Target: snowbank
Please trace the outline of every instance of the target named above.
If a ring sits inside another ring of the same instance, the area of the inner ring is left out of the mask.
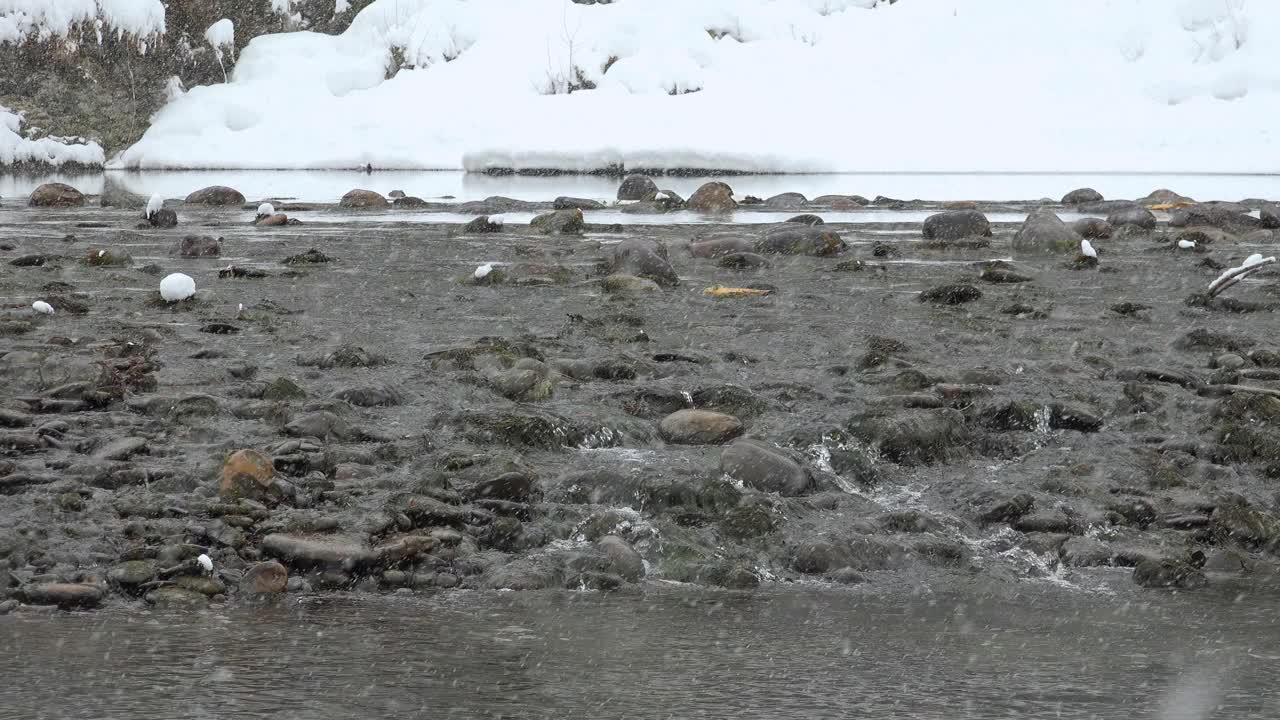
[[[892,5],[866,0],[623,0],[607,5],[580,5],[561,0],[375,0],[341,37],[302,32],[256,37],[242,53],[229,84],[191,89],[160,112],[144,137],[112,164],[140,168],[267,168],[494,169],[698,168],[741,171],[1013,171],[1280,172],[1280,136],[1270,129],[1280,107],[1280,1],[1251,0],[905,0]],[[388,72],[396,57],[409,69]]]
[[[32,38],[40,40],[69,35],[76,28],[87,27],[95,30],[99,36],[111,31],[141,38],[162,34],[165,28],[165,7],[159,0],[0,0],[0,43],[21,41]]]
[[[77,139],[50,137],[31,139],[25,137],[22,131],[22,116],[0,105],[0,167],[17,164],[35,164],[57,166],[72,164],[87,166],[102,166],[105,160],[104,152],[99,144],[92,142],[85,143]]]

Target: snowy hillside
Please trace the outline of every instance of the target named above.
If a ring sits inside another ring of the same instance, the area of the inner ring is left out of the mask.
[[[68,138],[46,137],[34,138],[28,137],[22,116],[0,104],[0,167],[8,165],[41,164],[55,167],[70,164],[86,166],[101,166],[105,160],[103,149],[95,143]]]
[[[228,84],[193,88],[163,109],[141,141],[114,160],[122,167],[349,168],[520,168],[685,167],[761,171],[1055,171],[1280,172],[1280,135],[1272,127],[1280,109],[1280,2],[1265,0],[903,0],[892,5],[866,0],[624,0],[605,5],[580,5],[564,0],[375,0],[340,37],[302,32],[257,37],[242,51]],[[96,0],[102,6],[144,5],[150,0]],[[0,0],[0,15],[5,7],[61,0]]]

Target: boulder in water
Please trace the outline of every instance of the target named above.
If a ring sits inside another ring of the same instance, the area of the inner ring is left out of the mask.
[[[238,191],[232,188],[224,186],[211,186],[196,191],[188,195],[185,199],[185,203],[213,206],[242,206],[246,201],[245,197]]]
[[[700,186],[686,202],[687,209],[700,212],[721,212],[734,210],[739,206],[733,197],[732,188],[724,182],[712,181]]]
[[[85,205],[85,196],[73,187],[62,183],[47,183],[39,186],[31,193],[28,203],[30,207],[79,207]]]
[[[651,178],[641,175],[628,175],[622,182],[617,191],[617,201],[650,201],[654,199],[658,191],[657,186]]]
[[[975,237],[988,237],[992,235],[990,223],[984,214],[976,210],[954,210],[931,215],[924,221],[922,232],[923,238],[934,240],[958,240]]]

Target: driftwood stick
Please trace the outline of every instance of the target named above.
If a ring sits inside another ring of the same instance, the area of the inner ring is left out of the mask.
[[[1210,298],[1215,297],[1228,288],[1237,283],[1249,274],[1265,266],[1276,262],[1276,257],[1268,257],[1254,264],[1235,268],[1225,272],[1211,283],[1208,288],[1208,294]]]
[[[1246,393],[1263,395],[1276,398],[1280,398],[1280,390],[1268,388],[1249,386],[1225,384],[1221,385],[1208,386],[1215,390],[1227,394]]]

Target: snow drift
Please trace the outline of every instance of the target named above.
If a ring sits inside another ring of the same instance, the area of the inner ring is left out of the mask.
[[[0,104],[0,166],[27,164],[47,165],[56,167],[64,165],[101,166],[105,160],[103,148],[96,143],[83,141],[76,138],[46,137],[30,138],[23,131],[23,117]]]
[[[257,37],[245,48],[228,84],[194,88],[165,106],[142,139],[112,163],[130,168],[265,168],[508,169],[695,168],[743,171],[1013,171],[1280,172],[1280,137],[1269,127],[1280,114],[1280,2],[1259,0],[904,0],[892,5],[866,0],[625,0],[606,5],[579,5],[563,0],[375,0],[340,37],[301,32]]]

